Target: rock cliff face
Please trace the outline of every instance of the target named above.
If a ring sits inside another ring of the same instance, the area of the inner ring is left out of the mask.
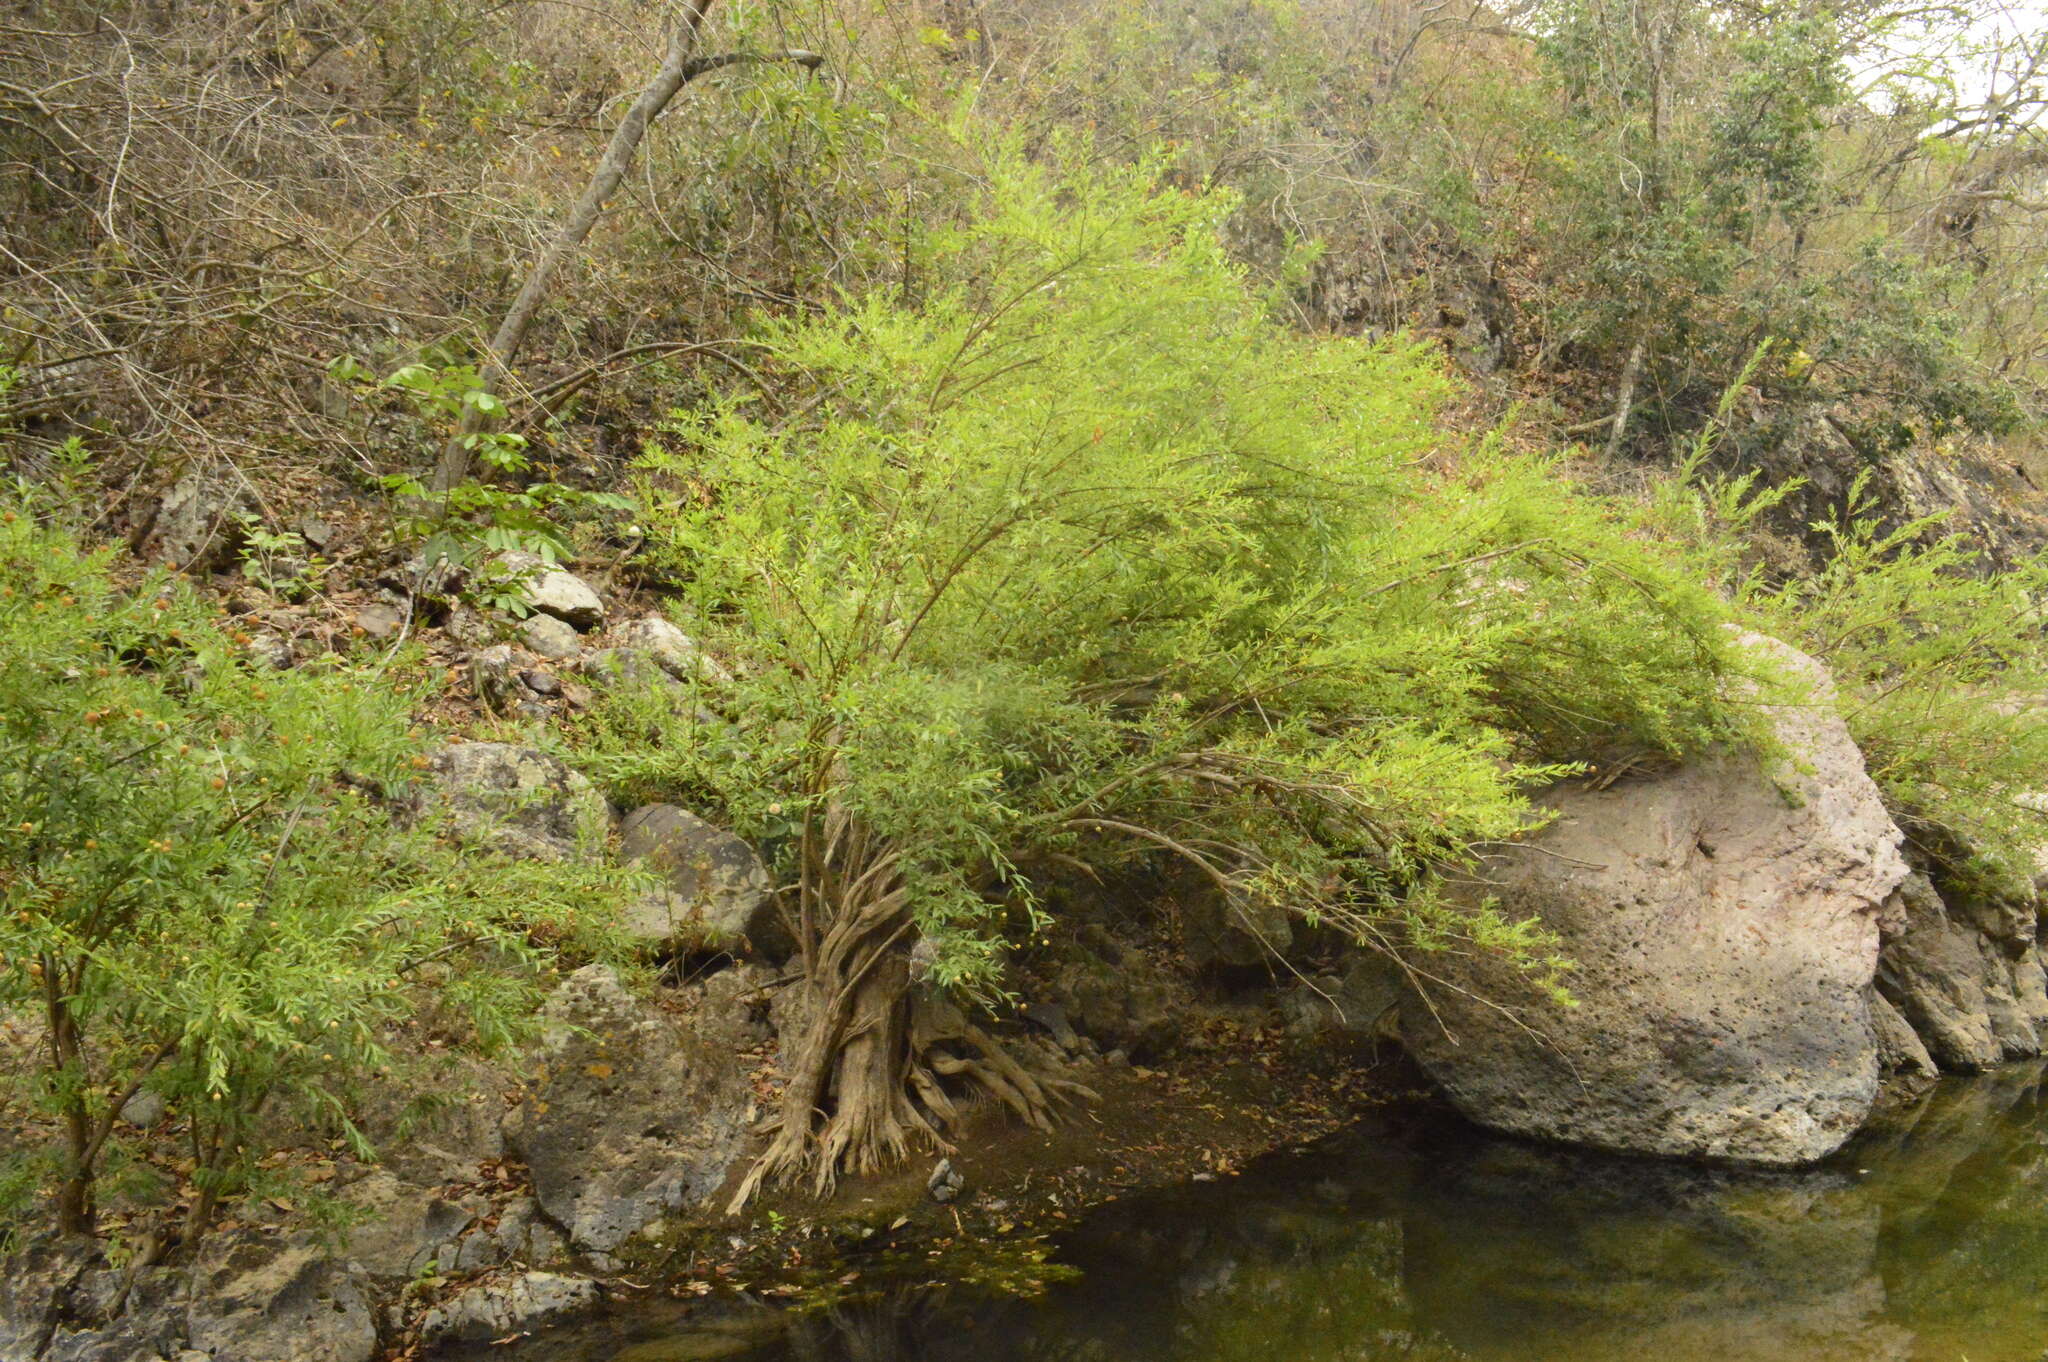
[[[1877,1093],[1879,1058],[1866,993],[1877,964],[1882,909],[1908,873],[1895,827],[1831,701],[1831,687],[1819,664],[1778,642],[1750,639],[1812,685],[1810,702],[1773,706],[1771,717],[1785,755],[1772,769],[1733,755],[1602,789],[1572,781],[1545,797],[1555,820],[1535,836],[1485,861],[1460,891],[1476,900],[1494,896],[1514,916],[1539,916],[1578,966],[1568,983],[1580,1006],[1559,1007],[1504,962],[1483,956],[1424,959],[1418,963],[1445,983],[1404,1006],[1404,1036],[1412,1053],[1470,1118],[1498,1130],[1625,1151],[1796,1166],[1832,1152],[1860,1125]]]
[[[1882,951],[1876,984],[1880,997],[1908,1023],[1936,1067],[1947,1072],[1976,1073],[2007,1061],[2039,1055],[2048,1047],[2048,987],[2035,905],[1979,899],[1960,893],[1947,902],[1926,876],[1915,874],[1902,889],[1898,914]]]

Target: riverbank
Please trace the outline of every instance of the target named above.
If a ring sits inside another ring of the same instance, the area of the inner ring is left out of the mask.
[[[843,1288],[771,1306],[750,1293],[700,1301],[621,1293],[591,1316],[516,1345],[460,1350],[459,1362],[703,1362],[707,1359],[1020,1362],[1060,1358],[1264,1362],[1283,1339],[1289,1356],[1309,1362],[1620,1362],[1652,1355],[1673,1362],[1773,1357],[1789,1362],[1889,1362],[1969,1356],[1975,1362],[2034,1362],[2048,1333],[2037,1286],[2048,1236],[2048,1150],[2039,1134],[2048,1096],[2039,1062],[1901,1091],[1843,1153],[1802,1172],[1747,1170],[1593,1153],[1486,1135],[1428,1100],[1375,1107],[1342,1132],[1253,1161],[1239,1177],[1132,1192],[1030,1243],[1039,1291],[961,1269],[974,1258],[919,1265],[912,1255],[852,1254],[841,1260]]]

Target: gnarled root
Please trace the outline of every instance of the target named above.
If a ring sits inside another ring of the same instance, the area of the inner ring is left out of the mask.
[[[899,1165],[920,1147],[952,1152],[946,1135],[960,1126],[976,1099],[989,1099],[1034,1128],[1050,1130],[1061,1109],[1076,1099],[1095,1100],[1096,1094],[1082,1084],[1028,1067],[949,1002],[912,986],[905,953],[891,948],[862,971],[851,987],[834,996],[809,981],[809,1005],[795,1045],[786,1052],[792,1067],[771,1143],[750,1170],[728,1210],[736,1214],[762,1185],[809,1175],[818,1196],[828,1195],[841,1174],[863,1175]]]

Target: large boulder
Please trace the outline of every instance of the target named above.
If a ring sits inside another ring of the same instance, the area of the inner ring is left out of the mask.
[[[1877,964],[1880,912],[1907,873],[1901,840],[1832,701],[1832,686],[1819,664],[1779,642],[1747,639],[1812,687],[1806,703],[1768,706],[1783,756],[1767,768],[1752,756],[1730,754],[1619,783],[1565,782],[1545,794],[1551,824],[1487,860],[1454,890],[1472,901],[1495,897],[1510,916],[1537,916],[1577,966],[1568,983],[1579,1005],[1560,1007],[1510,963],[1486,953],[1429,955],[1417,963],[1445,984],[1403,1005],[1403,1033],[1410,1050],[1462,1111],[1481,1124],[1509,1132],[1624,1151],[1795,1166],[1836,1149],[1861,1123],[1876,1095],[1880,1064],[1865,994]]]
[[[712,1045],[673,1016],[633,997],[608,967],[592,965],[570,975],[546,1004],[542,1067],[529,1095],[505,1120],[506,1145],[529,1166],[539,1207],[580,1249],[607,1252],[665,1216],[705,1203],[719,1189],[747,1146],[751,1094],[745,1061],[729,1047]]]
[[[597,1283],[589,1279],[544,1272],[527,1272],[506,1279],[476,1283],[429,1311],[422,1321],[421,1333],[423,1340],[484,1343],[525,1332],[540,1324],[593,1307],[602,1299]]]
[[[794,947],[774,905],[770,876],[751,846],[741,839],[674,805],[646,805],[627,816],[621,825],[620,857],[658,873],[661,885],[628,910],[625,924],[630,934],[654,947],[724,947],[745,945],[776,958],[786,957]]]
[[[377,1336],[369,1298],[360,1280],[334,1259],[305,1242],[277,1242],[255,1235],[209,1239],[193,1271],[187,1330],[189,1347],[222,1362],[231,1359],[278,1359],[282,1362],[366,1362],[376,1350]]]
[[[544,860],[595,857],[601,850],[609,819],[609,807],[587,779],[554,756],[537,750],[504,743],[463,743],[445,747],[430,759],[433,787],[424,792],[424,803],[444,807],[459,834],[512,856]]]

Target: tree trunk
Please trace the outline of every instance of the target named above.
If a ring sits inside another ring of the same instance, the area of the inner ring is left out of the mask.
[[[1096,1096],[1078,1083],[1029,1071],[949,1004],[919,988],[910,975],[910,947],[914,937],[900,882],[875,873],[894,859],[884,857],[859,876],[832,878],[854,902],[827,903],[829,924],[815,950],[806,951],[805,1015],[782,1055],[788,1077],[771,1142],[743,1182],[729,1209],[736,1215],[764,1183],[810,1175],[816,1195],[828,1195],[841,1174],[864,1175],[898,1165],[920,1146],[951,1151],[945,1134],[961,1122],[960,1098],[985,1094],[1037,1128],[1050,1128],[1056,1107],[1073,1097]]]
[[[620,122],[586,187],[546,249],[538,258],[488,344],[480,374],[485,391],[498,393],[557,272],[581,246],[630,169],[647,129],[688,82],[707,72],[747,61],[790,61],[814,70],[823,62],[821,55],[801,50],[769,54],[731,53],[702,57],[694,56],[706,18],[716,0],[685,0],[668,39],[662,63]],[[470,462],[470,438],[483,429],[487,418],[474,406],[466,406],[458,432],[443,448],[430,489],[442,494],[463,480]]]

